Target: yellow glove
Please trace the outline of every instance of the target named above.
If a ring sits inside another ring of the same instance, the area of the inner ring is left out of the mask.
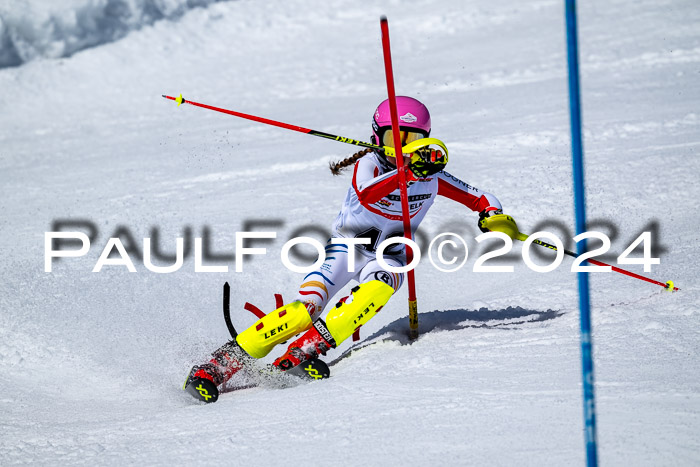
[[[481,211],[479,219],[479,227],[482,232],[496,231],[504,233],[515,240],[523,240],[527,238],[527,236],[519,232],[517,225],[513,218],[509,215],[503,214],[501,210],[493,210],[491,211]]]

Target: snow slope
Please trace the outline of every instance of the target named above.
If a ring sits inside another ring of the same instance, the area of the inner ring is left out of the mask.
[[[364,331],[361,343],[347,342],[328,356],[332,379],[285,389],[255,388],[224,394],[215,405],[193,403],[180,389],[187,370],[228,338],[220,309],[222,282],[231,282],[234,319],[241,329],[255,321],[241,306],[247,301],[268,310],[277,291],[291,299],[302,276],[283,269],[278,256],[283,243],[302,226],[329,228],[350,183],[350,174],[331,178],[326,163],[352,153],[352,147],[165,101],[164,93],[355,138],[368,138],[372,110],[386,96],[378,22],[381,13],[389,16],[397,90],[425,101],[433,115],[433,133],[450,148],[450,173],[497,195],[525,233],[548,228],[562,237],[573,225],[563,9],[561,2],[397,0],[385,3],[239,0],[188,10],[172,21],[158,21],[130,33],[123,39],[57,59],[41,59],[0,71],[0,275],[0,451],[4,464],[169,464],[201,461],[238,465],[296,465],[321,462],[342,465],[567,465],[584,463],[576,277],[568,269],[568,259],[554,272],[539,275],[522,264],[519,244],[507,259],[515,273],[475,273],[470,270],[483,247],[474,242],[476,216],[445,199],[437,202],[421,228],[427,238],[448,230],[463,234],[472,249],[464,271],[443,274],[424,260],[417,271],[421,338],[407,343],[406,290],[401,290]],[[696,465],[700,459],[700,328],[698,255],[700,103],[700,12],[693,1],[584,1],[579,8],[588,208],[589,219],[614,239],[610,261],[655,222],[661,263],[648,276],[664,281],[672,278],[682,290],[672,295],[652,285],[611,273],[591,277],[600,461],[608,465]],[[139,244],[157,227],[161,249],[172,254],[176,236],[210,236],[213,253],[232,256],[235,232],[258,220],[277,223],[253,228],[278,232],[266,255],[249,260],[239,274],[230,258],[207,263],[230,266],[229,273],[195,273],[192,254],[174,274],[152,274],[134,254],[136,274],[114,266],[91,272],[108,238],[122,229]],[[97,235],[86,258],[54,261],[52,273],[44,273],[44,233],[65,219],[89,223]],[[88,3],[75,2],[75,13]]]
[[[67,57],[80,50],[121,39],[131,31],[136,30],[162,19],[179,19],[189,9],[208,5],[218,0],[63,0],[59,2],[44,0],[2,0],[0,4],[0,67],[17,66],[40,57],[50,58]]]

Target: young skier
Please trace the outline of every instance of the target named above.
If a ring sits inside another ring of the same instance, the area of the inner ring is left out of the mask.
[[[210,361],[192,368],[183,387],[198,399],[213,403],[218,397],[218,388],[252,359],[265,357],[277,345],[303,332],[273,364],[282,371],[287,371],[332,349],[351,336],[357,328],[367,323],[403,284],[404,275],[385,270],[378,263],[374,250],[387,238],[403,235],[402,211],[398,186],[398,174],[394,157],[386,157],[383,152],[366,149],[330,166],[334,175],[354,164],[352,182],[332,230],[332,238],[327,244],[325,262],[315,271],[305,276],[294,301],[269,313],[212,354]],[[490,216],[501,213],[501,205],[497,198],[462,181],[443,170],[448,160],[441,151],[423,148],[405,162],[411,231],[415,232],[437,195],[445,196],[479,213],[480,230],[487,231],[483,224]],[[401,147],[430,135],[431,119],[427,108],[415,98],[397,96],[396,101],[400,123]],[[387,99],[376,108],[372,123],[372,144],[394,147],[389,103]],[[406,265],[404,244],[394,244],[384,251],[384,259],[390,266],[399,267]],[[352,279],[360,283],[329,311],[324,320],[319,317],[332,297]],[[336,242],[356,238],[370,239],[367,244],[355,246]],[[348,263],[354,254],[354,269],[349,271]]]

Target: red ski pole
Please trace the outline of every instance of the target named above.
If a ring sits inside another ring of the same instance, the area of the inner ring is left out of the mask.
[[[380,20],[384,61],[392,125],[393,141],[397,142],[401,141],[395,93],[387,17],[382,16]],[[398,171],[398,175],[404,232],[404,237],[412,240],[412,235],[410,223],[410,216],[408,203],[406,175],[404,169],[402,149],[400,144],[395,144],[396,156],[396,164]],[[409,338],[414,339],[418,337],[418,314],[414,270],[412,269],[407,272],[408,288],[409,316]],[[409,245],[405,245],[407,265],[413,261],[413,252]]]
[[[266,118],[222,108],[184,99],[181,94],[177,97],[162,95],[163,98],[177,102],[178,106],[182,104],[186,104],[257,122],[306,134],[357,146],[368,148],[382,152],[388,157],[395,157],[395,149],[387,146],[381,146],[350,138],[336,135],[315,130]],[[442,141],[434,138],[423,138],[408,144],[403,150],[405,153],[414,152],[421,148],[434,144],[441,147],[445,155],[447,155],[447,149]]]
[[[672,280],[665,283],[634,273],[618,267],[607,264],[591,258],[586,260],[588,262],[596,266],[611,267],[612,271],[616,272],[644,281],[663,287],[666,289],[674,292],[680,290],[680,289],[675,286]],[[556,251],[558,247],[542,241],[536,238],[533,243]],[[564,253],[569,256],[577,258],[580,256],[576,253],[565,249]],[[523,234],[524,238],[518,238],[522,240],[527,239],[527,235]]]
[[[178,106],[181,104],[186,104],[226,114],[245,119],[298,132],[358,146],[383,151],[389,156],[393,156],[393,149],[376,145],[346,137],[331,134],[299,126],[244,113],[222,108],[184,99],[181,94],[177,97],[162,95],[162,97],[177,102]]]

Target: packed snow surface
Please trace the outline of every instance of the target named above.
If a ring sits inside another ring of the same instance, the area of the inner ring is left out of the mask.
[[[439,199],[420,228],[423,240],[449,230],[464,236],[470,248],[469,260],[459,273],[440,273],[425,257],[416,271],[421,335],[409,343],[405,286],[362,331],[361,342],[347,341],[327,355],[331,379],[287,388],[263,387],[224,392],[216,404],[200,405],[180,389],[188,369],[228,339],[221,311],[221,285],[231,283],[233,319],[241,330],[255,322],[244,302],[271,311],[276,292],[291,300],[303,276],[283,268],[279,256],[282,245],[300,230],[323,241],[350,185],[351,173],[332,178],[326,165],[355,151],[353,147],[165,100],[163,93],[353,138],[369,139],[371,112],[387,96],[378,25],[382,13],[389,17],[397,91],[421,99],[432,112],[433,132],[450,150],[449,172],[497,196],[525,233],[548,229],[575,248],[563,1],[398,0],[386,2],[268,0],[227,2],[78,0],[69,2],[12,1],[0,3],[0,66],[26,64],[0,69],[0,395],[0,453],[3,464],[153,464],[308,465],[581,465],[584,461],[577,281],[568,256],[554,272],[536,273],[522,262],[520,241],[506,257],[485,264],[514,266],[514,273],[473,273],[476,258],[499,243],[477,244],[476,215],[446,199]],[[599,456],[602,465],[698,465],[700,461],[700,291],[699,176],[700,172],[700,11],[695,0],[592,1],[578,5],[589,228],[607,233],[613,245],[603,260],[611,263],[644,230],[653,232],[653,253],[662,260],[647,274],[639,264],[621,266],[660,281],[674,280],[680,291],[672,294],[655,285],[613,273],[592,274],[591,287]],[[44,272],[44,233],[55,230],[79,230],[92,236],[91,248],[83,258],[53,259],[51,273]],[[151,273],[142,263],[143,238],[151,238],[163,254],[174,255],[176,237],[185,237],[188,253],[181,270],[168,274]],[[235,233],[244,230],[277,232],[265,255],[252,257],[235,273]],[[91,272],[110,237],[121,237],[137,270],[111,265]],[[229,272],[196,273],[193,252],[194,237],[208,238],[206,265],[228,266]],[[551,254],[534,260],[547,265]],[[279,356],[279,347],[262,364]]]

